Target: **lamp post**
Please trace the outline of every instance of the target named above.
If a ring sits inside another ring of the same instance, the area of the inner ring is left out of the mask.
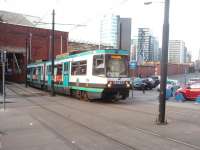
[[[159,102],[159,109],[158,124],[166,124],[165,115],[166,97],[166,84],[167,76],[168,58],[168,51],[169,33],[169,12],[170,0],[165,0],[164,5],[165,3],[164,16],[163,32],[162,39],[162,55],[160,63],[161,69],[161,80],[160,85]],[[152,2],[146,2],[143,4],[147,5],[152,4]]]

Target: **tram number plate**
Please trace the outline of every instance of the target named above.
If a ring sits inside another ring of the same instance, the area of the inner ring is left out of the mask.
[[[124,81],[114,81],[114,84],[124,84]]]

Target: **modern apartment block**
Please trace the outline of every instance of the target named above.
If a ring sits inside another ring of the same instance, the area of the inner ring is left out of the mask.
[[[185,46],[185,42],[181,40],[169,40],[168,53],[168,62],[173,63],[178,63],[178,64],[182,63],[186,63],[187,52],[187,48]]]
[[[111,14],[113,15],[108,15],[104,16],[104,17],[101,22],[100,37],[100,42],[105,45],[111,46],[116,49],[123,49],[130,50],[131,44],[131,19],[129,18],[120,18],[120,16],[119,15],[115,15]]]
[[[142,60],[144,62],[155,61],[159,61],[160,56],[158,55],[160,55],[159,48],[159,44],[157,40],[152,34],[149,28],[139,28],[138,31],[138,36],[137,53],[137,60],[140,61]]]

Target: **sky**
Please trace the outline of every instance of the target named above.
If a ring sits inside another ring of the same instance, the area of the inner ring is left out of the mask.
[[[142,27],[146,27],[150,28],[152,32],[158,39],[161,47],[162,35],[162,30],[164,11],[164,0],[152,0],[153,3],[150,5],[144,5],[144,1],[145,2],[149,0],[0,0],[0,10],[5,10],[14,12],[19,13],[41,17],[43,22],[51,22],[52,13],[52,9],[55,9],[56,14],[55,19],[57,23],[73,24],[75,25],[67,25],[63,26],[57,25],[54,27],[59,30],[69,31],[70,39],[74,39],[78,40],[89,41],[98,43],[100,35],[99,31],[100,29],[100,20],[104,18],[102,17],[107,14],[114,14],[119,15],[122,17],[128,17],[132,18],[132,37],[137,36],[137,28]],[[186,46],[192,55],[192,59],[195,60],[198,58],[200,46],[199,38],[200,32],[200,21],[199,17],[200,11],[200,0],[171,0],[170,5],[170,27],[169,40],[181,40],[185,41]],[[80,27],[74,26],[78,24],[84,25]]]

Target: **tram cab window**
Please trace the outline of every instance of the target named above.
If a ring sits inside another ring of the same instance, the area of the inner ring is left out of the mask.
[[[93,58],[93,75],[97,75],[104,76],[105,74],[105,65],[104,61],[105,63],[104,59],[104,55],[95,55]]]
[[[106,73],[107,77],[127,77],[128,75],[128,70],[127,65],[128,67],[128,61],[126,60],[128,60],[127,56],[113,55],[107,55],[106,58]]]

